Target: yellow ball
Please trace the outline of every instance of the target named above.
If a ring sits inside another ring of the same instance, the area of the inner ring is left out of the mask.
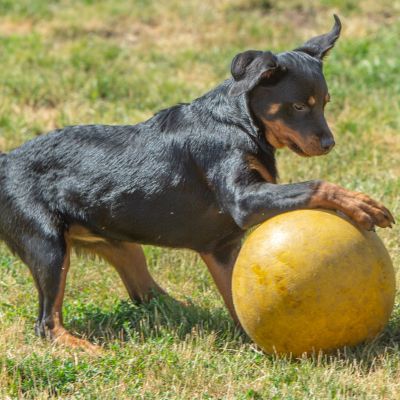
[[[299,210],[282,214],[265,222],[249,235],[240,252],[234,268],[232,285],[234,305],[243,328],[252,339],[267,353],[291,353],[297,356],[309,351],[330,351],[345,346],[350,346],[375,337],[385,327],[393,308],[395,293],[395,276],[390,256],[376,233],[361,230],[345,219],[332,212],[320,210]]]

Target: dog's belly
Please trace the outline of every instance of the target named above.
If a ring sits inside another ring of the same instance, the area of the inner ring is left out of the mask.
[[[87,233],[75,235],[80,241],[93,242],[100,241],[107,239],[132,242],[178,248],[187,248],[202,252],[210,252],[230,241],[235,240],[243,235],[243,231],[237,226],[231,216],[223,212],[216,207],[210,207],[206,209],[200,207],[194,213],[193,208],[179,209],[175,206],[174,211],[152,209],[148,205],[149,209],[133,212],[127,208],[122,214],[95,213],[90,216],[87,223],[77,223],[87,229]]]

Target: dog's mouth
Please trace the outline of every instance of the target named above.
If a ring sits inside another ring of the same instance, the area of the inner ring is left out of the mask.
[[[303,151],[296,143],[292,142],[291,141],[288,145],[289,149],[296,153],[297,154],[303,157],[310,157],[310,155]]]
[[[293,141],[290,141],[287,145],[288,148],[297,154],[303,157],[308,157],[321,156],[325,155],[329,153],[331,149],[323,150],[322,148],[321,150],[317,149],[317,150],[312,148],[309,152],[304,151],[302,148]]]
[[[282,132],[272,129],[266,130],[266,139],[268,143],[272,145],[276,150],[285,146],[298,155],[304,157],[311,157],[314,155],[322,155],[322,153],[314,154],[313,149],[309,149],[312,151],[307,152],[299,145],[295,142],[294,135],[289,136],[289,132],[284,135],[280,134]]]

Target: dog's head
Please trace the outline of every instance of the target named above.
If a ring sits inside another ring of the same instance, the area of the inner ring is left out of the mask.
[[[339,18],[335,15],[335,23],[333,28],[329,33],[312,38],[303,45],[295,50],[275,55],[269,51],[261,51],[249,50],[235,56],[232,62],[231,70],[234,80],[229,94],[235,96],[248,93],[251,112],[264,128],[267,141],[275,148],[280,148],[286,146],[296,153],[303,156],[313,156],[327,154],[335,144],[334,139],[324,116],[324,108],[329,99],[329,93],[322,69],[322,60],[334,45],[340,34],[341,26]]]

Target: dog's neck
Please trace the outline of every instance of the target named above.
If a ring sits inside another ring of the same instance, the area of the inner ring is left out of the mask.
[[[195,100],[192,104],[200,103],[207,108],[208,112],[219,122],[239,127],[254,136],[258,136],[260,132],[251,115],[247,99],[245,95],[239,96],[233,96],[229,95],[229,91],[232,84],[232,79],[228,79],[214,89]]]
[[[214,119],[235,129],[242,131],[250,139],[252,151],[256,154],[259,159],[265,166],[274,179],[278,178],[275,156],[275,149],[266,140],[263,128],[259,126],[250,108],[249,101],[249,97],[248,93],[238,96],[229,95],[229,91],[233,83],[233,79],[228,79],[214,89],[197,99],[192,103],[201,102],[202,106],[206,105],[208,112],[212,115]]]

